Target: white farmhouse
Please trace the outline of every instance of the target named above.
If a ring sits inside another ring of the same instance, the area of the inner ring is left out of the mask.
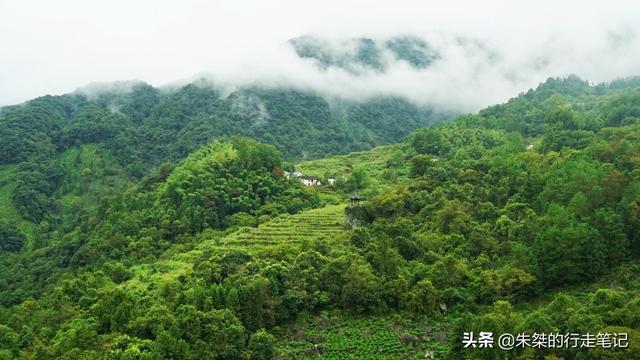
[[[318,186],[322,185],[320,179],[314,176],[310,176],[302,175],[298,177],[302,183],[306,186]]]

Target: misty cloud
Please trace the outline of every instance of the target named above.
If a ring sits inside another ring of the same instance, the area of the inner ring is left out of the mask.
[[[104,93],[113,92],[117,93],[126,94],[133,92],[135,86],[137,85],[144,84],[144,82],[139,80],[128,80],[124,81],[102,82],[93,82],[79,88],[74,91],[77,93],[83,95],[90,100],[96,100],[100,93]]]
[[[261,99],[250,94],[242,93],[234,93],[231,98],[231,111],[242,119],[245,120],[251,120],[254,126],[264,125],[270,118],[270,116],[264,104]]]
[[[314,1],[306,2],[284,1],[271,4],[256,1],[208,2],[193,0],[177,3],[147,1],[127,2],[123,0],[97,4],[73,0],[52,3],[32,1],[9,2],[0,0],[0,41],[3,45],[0,60],[0,105],[16,103],[41,95],[66,93],[92,82],[137,79],[159,86],[173,87],[202,77],[229,93],[244,86],[291,87],[318,92],[329,98],[360,100],[378,96],[400,96],[417,103],[461,111],[474,111],[491,104],[504,101],[552,76],[566,76],[572,73],[592,82],[609,81],[619,77],[640,75],[639,4],[633,1],[587,2],[572,1],[562,2],[543,1],[525,5],[502,1],[445,3],[417,1],[356,1],[350,2]],[[302,54],[292,46],[291,40],[305,36],[315,43],[311,53]],[[85,93],[91,93],[109,85],[84,86]],[[243,105],[260,112],[259,105],[248,102]],[[131,82],[115,84],[125,92]],[[406,44],[396,42],[402,38],[415,40]],[[406,57],[397,54],[403,45]]]

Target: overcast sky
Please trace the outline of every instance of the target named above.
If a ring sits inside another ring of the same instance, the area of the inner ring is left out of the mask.
[[[68,93],[91,82],[139,79],[158,86],[206,73],[217,82],[230,86],[256,82],[268,85],[295,85],[320,91],[333,96],[357,97],[385,93],[403,96],[419,102],[437,102],[471,111],[490,104],[503,101],[552,76],[563,76],[574,73],[595,83],[640,73],[640,1],[531,1],[519,6],[524,1],[299,1],[204,1],[116,0],[102,1],[72,0],[41,1],[25,0],[0,0],[0,105],[15,104],[40,95]],[[341,72],[322,72],[305,62],[300,62],[284,44],[290,38],[309,33],[332,39],[362,36],[385,38],[396,34],[416,34],[439,46],[445,55],[443,61],[429,70],[417,71],[401,67],[386,74],[355,75]],[[457,36],[480,39],[499,55],[497,63],[485,64],[482,59],[446,46]]]

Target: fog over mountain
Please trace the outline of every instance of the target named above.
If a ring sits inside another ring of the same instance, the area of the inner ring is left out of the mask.
[[[80,1],[66,0],[54,3],[0,1],[0,40],[4,47],[0,59],[0,105],[18,103],[40,95],[66,93],[90,83],[138,79],[156,86],[176,86],[204,77],[229,93],[242,86],[285,87],[316,91],[329,98],[362,100],[378,96],[400,96],[419,104],[440,107],[446,110],[473,111],[490,104],[500,102],[553,76],[566,76],[573,73],[594,83],[640,74],[639,4],[628,1],[615,1],[604,4],[568,1],[561,4],[544,1],[529,5],[515,5],[498,0],[454,7],[430,2],[304,2],[285,1],[274,7],[255,1],[210,4],[202,1],[188,1],[188,7],[142,0],[133,4],[121,0],[90,6]]]

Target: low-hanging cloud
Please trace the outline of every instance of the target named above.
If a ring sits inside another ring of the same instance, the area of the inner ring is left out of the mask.
[[[326,96],[357,101],[379,96],[400,96],[421,105],[438,106],[446,110],[471,112],[491,104],[502,102],[510,97],[535,86],[549,77],[576,74],[595,83],[633,75],[640,75],[640,44],[636,43],[634,30],[626,28],[621,35],[609,30],[601,33],[599,37],[590,37],[588,44],[578,44],[567,37],[552,37],[540,43],[529,43],[527,47],[515,50],[510,47],[502,47],[488,39],[463,38],[457,35],[434,32],[419,35],[438,54],[438,58],[425,68],[418,68],[405,61],[389,56],[388,51],[382,54],[386,65],[383,71],[352,64],[347,68],[335,65],[326,66],[314,59],[301,58],[288,43],[262,53],[259,62],[240,62],[236,68],[197,75],[210,79],[213,84],[232,90],[244,86],[258,85],[265,87],[294,87],[317,92]],[[339,56],[345,52],[344,44],[352,42],[353,38],[336,38],[322,41],[328,51],[338,51]],[[380,43],[389,39],[375,39]]]
[[[501,102],[553,76],[577,75],[592,82],[608,81],[621,77],[640,75],[640,5],[631,1],[611,1],[606,4],[570,1],[557,4],[548,0],[525,6],[504,1],[473,2],[465,1],[450,5],[440,2],[408,1],[301,2],[285,1],[270,5],[256,1],[218,2],[188,1],[172,4],[151,1],[127,2],[119,0],[100,5],[68,0],[51,4],[30,1],[5,3],[0,0],[0,39],[3,45],[3,55],[0,59],[0,106],[49,93],[65,93],[90,82],[139,79],[157,86],[174,86],[202,76],[229,92],[242,86],[293,87],[317,92],[329,98],[360,100],[378,96],[399,96],[417,103],[462,112],[471,112],[491,104]],[[382,51],[383,70],[353,64],[349,66],[320,66],[314,59],[300,58],[288,40],[302,35],[312,35],[329,50],[341,56],[353,51],[353,39],[363,38],[372,39],[378,47],[396,36],[413,36],[424,40],[438,54],[427,67],[418,67],[395,57],[387,50]]]

